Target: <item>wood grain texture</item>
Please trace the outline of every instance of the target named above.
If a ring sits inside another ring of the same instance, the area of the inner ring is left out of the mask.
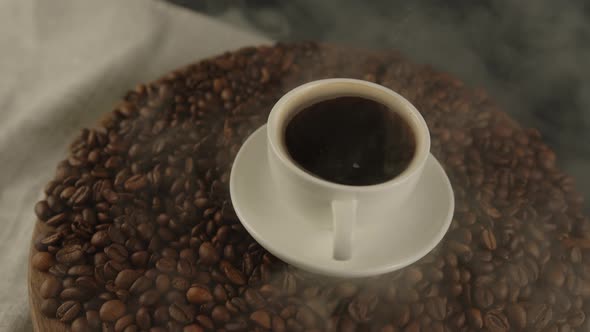
[[[55,319],[49,319],[42,314],[40,309],[41,307],[42,298],[39,292],[39,288],[48,273],[38,271],[32,267],[32,257],[37,251],[34,246],[34,240],[37,235],[38,234],[49,229],[50,228],[38,221],[37,220],[31,240],[28,267],[28,287],[29,301],[32,323],[35,332],[57,332],[70,331],[69,327]]]

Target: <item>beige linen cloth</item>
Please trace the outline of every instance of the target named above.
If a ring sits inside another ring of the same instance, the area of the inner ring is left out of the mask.
[[[177,67],[238,47],[269,42],[253,33],[230,27],[210,18],[154,0],[0,0],[0,289],[0,331],[32,331],[29,313],[27,287],[27,263],[30,239],[35,219],[33,207],[44,185],[52,176],[57,162],[66,155],[68,142],[83,127],[93,126],[103,113],[111,110],[116,101],[137,83],[154,79]]]

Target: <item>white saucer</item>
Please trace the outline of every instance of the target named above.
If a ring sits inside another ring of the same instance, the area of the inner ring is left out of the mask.
[[[414,192],[399,215],[391,216],[391,221],[355,229],[352,259],[345,261],[337,261],[332,258],[332,235],[330,230],[323,229],[297,216],[286,213],[285,202],[281,201],[271,180],[267,159],[266,124],[253,133],[246,141],[236,156],[231,173],[230,184],[230,192],[234,208],[244,227],[255,240],[267,250],[280,259],[294,266],[315,273],[340,277],[361,277],[381,274],[400,269],[417,261],[433,249],[441,241],[449,226],[454,212],[454,197],[451,185],[444,171],[436,159],[431,154],[427,161],[421,178]]]

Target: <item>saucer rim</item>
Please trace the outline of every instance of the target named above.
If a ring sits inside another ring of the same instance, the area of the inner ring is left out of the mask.
[[[441,173],[443,182],[448,196],[449,203],[446,216],[437,233],[428,241],[428,245],[416,251],[411,255],[392,263],[379,264],[374,267],[357,270],[351,270],[345,268],[347,261],[334,261],[334,263],[341,263],[342,269],[334,269],[333,265],[327,266],[315,263],[307,263],[279,252],[281,250],[275,250],[275,246],[264,240],[251,224],[245,221],[244,215],[238,205],[233,204],[233,206],[239,221],[253,239],[259,244],[273,255],[285,262],[298,268],[314,273],[332,277],[358,278],[379,275],[395,271],[408,266],[418,261],[432,251],[441,241],[446,234],[450,226],[454,214],[455,204],[454,192],[449,179],[443,167],[430,152],[425,164],[433,163],[435,168]],[[240,164],[240,160],[244,159],[244,154],[245,147],[252,145],[252,142],[260,135],[263,142],[267,141],[267,125],[264,124],[253,132],[243,143],[234,160],[230,174],[230,195],[233,203],[236,196],[235,191],[235,168]],[[263,161],[268,163],[267,158]],[[259,170],[263,168],[255,168]]]

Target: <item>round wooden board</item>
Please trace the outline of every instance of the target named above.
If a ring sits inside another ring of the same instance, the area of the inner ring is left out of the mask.
[[[41,272],[32,267],[32,257],[37,251],[34,246],[33,242],[37,235],[38,234],[49,228],[37,220],[31,240],[30,251],[28,263],[28,288],[29,302],[31,313],[32,324],[35,332],[61,332],[70,330],[68,326],[55,319],[49,319],[41,313],[41,305],[42,299],[39,293],[39,287],[44,280],[47,273]]]

